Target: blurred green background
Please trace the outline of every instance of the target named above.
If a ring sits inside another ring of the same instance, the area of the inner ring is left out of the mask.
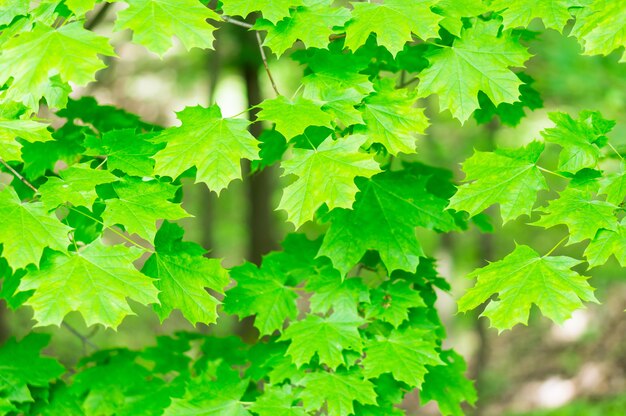
[[[438,271],[452,283],[453,293],[441,293],[438,306],[449,333],[447,344],[465,356],[479,392],[478,406],[467,413],[478,415],[626,415],[626,323],[624,312],[626,297],[624,271],[612,259],[606,266],[589,271],[601,305],[591,304],[558,327],[534,311],[529,327],[517,327],[500,335],[475,314],[457,316],[455,301],[472,282],[464,277],[475,268],[504,257],[516,243],[527,243],[545,252],[564,236],[564,228],[544,230],[525,224],[527,218],[502,226],[495,211],[491,211],[495,233],[483,234],[474,229],[462,234],[440,235],[420,232],[426,252],[438,259]],[[216,51],[185,51],[180,47],[175,48],[162,60],[128,41],[129,33],[116,33],[113,40],[120,58],[110,60],[108,69],[98,74],[98,82],[74,93],[74,98],[93,94],[101,104],[111,104],[140,115],[147,121],[165,126],[176,124],[175,112],[187,106],[219,103],[226,117],[239,114],[263,99],[274,96],[261,63],[255,39],[241,27],[229,26],[217,32]],[[539,137],[539,132],[550,124],[546,113],[557,110],[575,115],[582,109],[598,110],[608,119],[617,119],[626,111],[626,65],[617,63],[619,52],[609,57],[583,57],[575,40],[538,26],[528,43],[535,57],[528,63],[526,73],[532,77],[544,103],[543,108],[529,112],[517,127],[506,126],[496,120],[479,126],[473,118],[462,127],[446,113],[439,115],[436,100],[423,100],[433,124],[418,143],[418,161],[452,170],[458,180],[462,178],[458,165],[476,150],[488,150],[496,146],[519,146]],[[197,217],[180,222],[187,230],[187,238],[199,242],[229,266],[240,264],[244,258],[258,263],[262,254],[276,248],[286,233],[293,231],[285,222],[284,213],[274,211],[280,196],[280,169],[273,168],[233,184],[218,197],[203,186],[188,182],[185,187],[185,208]],[[136,306],[137,316],[127,318],[118,331],[86,328],[79,316],[70,316],[68,321],[100,347],[128,346],[132,349],[154,344],[156,335],[194,329],[176,313],[162,324],[150,309]],[[55,334],[51,348],[66,364],[73,364],[90,349],[64,327],[44,330]],[[271,59],[271,71],[286,96],[298,90],[303,68],[287,56],[278,61]],[[11,335],[23,336],[32,326],[30,310],[9,311],[0,303],[0,341]],[[221,335],[235,332],[246,337],[251,325],[223,316],[215,326],[198,328],[200,332]],[[412,397],[406,402],[407,415],[437,415],[436,406],[417,407],[418,397]],[[609,138],[617,149],[626,151],[625,124],[619,123]],[[95,30],[110,35],[115,5]],[[557,254],[581,254],[583,246],[573,245],[558,249]],[[321,230],[307,229],[313,235]]]

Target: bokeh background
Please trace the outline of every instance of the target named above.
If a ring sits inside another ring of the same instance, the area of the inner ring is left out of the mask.
[[[494,233],[482,233],[475,229],[462,234],[439,235],[419,232],[427,253],[438,259],[438,271],[452,283],[452,293],[441,293],[437,304],[448,329],[447,345],[467,357],[470,377],[475,379],[480,398],[477,407],[466,412],[475,415],[626,415],[626,314],[626,273],[613,258],[606,266],[588,271],[602,305],[591,304],[558,327],[534,310],[528,327],[519,326],[500,335],[476,314],[457,315],[455,301],[472,282],[464,277],[472,270],[509,253],[516,243],[527,243],[547,252],[564,234],[564,228],[545,230],[526,224],[527,218],[501,226],[496,208],[490,211]],[[175,114],[186,106],[219,104],[225,116],[249,117],[245,109],[274,96],[259,55],[255,38],[243,28],[225,23],[217,33],[215,51],[185,50],[179,44],[162,59],[131,43],[129,32],[114,33],[113,40],[119,58],[109,59],[109,68],[99,73],[97,82],[74,92],[73,97],[92,95],[102,104],[111,104],[139,115],[146,121],[164,126],[177,125]],[[526,42],[535,56],[528,63],[526,73],[535,80],[533,86],[539,93],[544,106],[531,112],[515,127],[505,125],[496,119],[480,125],[472,118],[463,127],[447,113],[439,114],[436,99],[422,100],[432,123],[427,135],[418,140],[418,161],[452,170],[458,180],[462,178],[458,165],[476,150],[490,150],[497,146],[519,146],[539,137],[539,132],[550,124],[546,113],[560,111],[575,115],[582,110],[599,110],[608,119],[619,119],[626,111],[626,64],[618,64],[619,52],[607,57],[582,57],[576,40],[544,28],[538,22]],[[280,195],[280,169],[275,168],[247,176],[243,182],[235,182],[218,197],[201,185],[186,182],[184,206],[196,217],[181,222],[189,239],[197,241],[231,267],[246,259],[258,263],[262,255],[276,248],[285,235],[292,231],[282,212],[275,211]],[[162,324],[150,309],[136,306],[137,316],[127,318],[118,331],[86,328],[80,317],[70,315],[69,323],[101,348],[124,346],[139,348],[155,344],[157,336],[180,330],[194,330],[219,335],[237,333],[246,340],[256,337],[250,323],[223,316],[215,326],[193,328],[176,313]],[[69,366],[81,358],[90,348],[66,328],[44,328],[54,333],[51,349]],[[270,68],[282,92],[289,95],[297,90],[304,69],[287,55],[279,60],[270,57]],[[22,336],[33,326],[28,308],[10,312],[0,300],[0,343],[10,336]],[[409,415],[438,415],[435,404],[419,407],[419,395],[411,395],[404,404]],[[626,125],[620,122],[609,137],[614,147],[626,152]],[[112,5],[93,30],[110,36],[116,5]],[[556,253],[581,255],[584,246],[571,244]],[[321,231],[312,228],[305,231],[312,234]],[[578,267],[584,272],[586,263]],[[540,200],[551,197],[546,193]]]

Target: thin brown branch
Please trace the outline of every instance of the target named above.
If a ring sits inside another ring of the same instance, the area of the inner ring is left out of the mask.
[[[7,169],[18,179],[37,194],[39,194],[39,192],[37,188],[33,185],[23,176],[12,167],[5,161],[1,158],[0,159],[0,164],[1,164]]]
[[[263,63],[264,66],[269,79],[274,90],[277,96],[281,95],[278,89],[268,65],[267,58],[263,48],[263,44],[262,40],[258,31],[255,32],[255,33],[260,52]]]
[[[62,326],[64,327],[71,333],[80,339],[83,344],[83,345],[87,345],[94,349],[95,350],[99,350],[99,347],[89,339],[89,338],[82,334],[77,330],[69,324],[65,322],[62,322]]]

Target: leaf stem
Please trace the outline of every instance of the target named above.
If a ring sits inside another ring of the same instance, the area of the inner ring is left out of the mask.
[[[559,177],[565,179],[571,179],[563,175],[548,169],[542,167],[537,165],[535,165],[539,170]]]
[[[543,257],[547,257],[551,255],[561,244],[569,238],[569,235],[563,237],[555,246],[546,253]]]
[[[249,29],[250,29],[254,26],[253,25],[230,17],[229,16],[221,15],[222,20],[229,23],[242,27]]]
[[[620,160],[624,161],[624,158],[610,142],[607,142],[607,144],[616,154],[620,159]]]

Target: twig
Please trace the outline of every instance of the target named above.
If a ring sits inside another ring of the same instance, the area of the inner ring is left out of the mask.
[[[62,326],[64,327],[70,332],[77,337],[82,341],[83,345],[87,345],[96,350],[99,350],[99,347],[85,336],[69,324],[65,322],[62,322]]]
[[[5,161],[1,158],[0,159],[0,163],[6,168],[17,178],[28,187],[36,193],[34,194],[39,194],[39,193],[38,189],[27,180],[18,172]]]
[[[221,18],[225,21],[245,28],[250,29],[254,26],[253,25],[227,16],[222,15]]]
[[[263,43],[261,39],[260,35],[258,31],[255,31],[255,33],[260,52],[263,63],[264,66],[269,79],[274,90],[277,96],[281,95],[277,87],[268,65],[267,58],[264,51],[263,47]]]
[[[91,30],[99,24],[104,18],[105,17],[108,10],[112,4],[112,3],[105,2],[103,5],[97,12],[89,21],[85,23],[84,28],[88,30]]]
[[[128,242],[139,248],[151,253],[155,252],[153,250],[142,245],[136,242],[121,232],[120,232],[113,227],[107,226],[100,220],[70,206],[69,209],[82,215],[92,220],[97,222],[110,230]],[[4,166],[17,178],[28,187],[36,193],[34,194],[40,195],[38,189],[23,176],[13,168],[5,161],[0,157],[0,163]]]

